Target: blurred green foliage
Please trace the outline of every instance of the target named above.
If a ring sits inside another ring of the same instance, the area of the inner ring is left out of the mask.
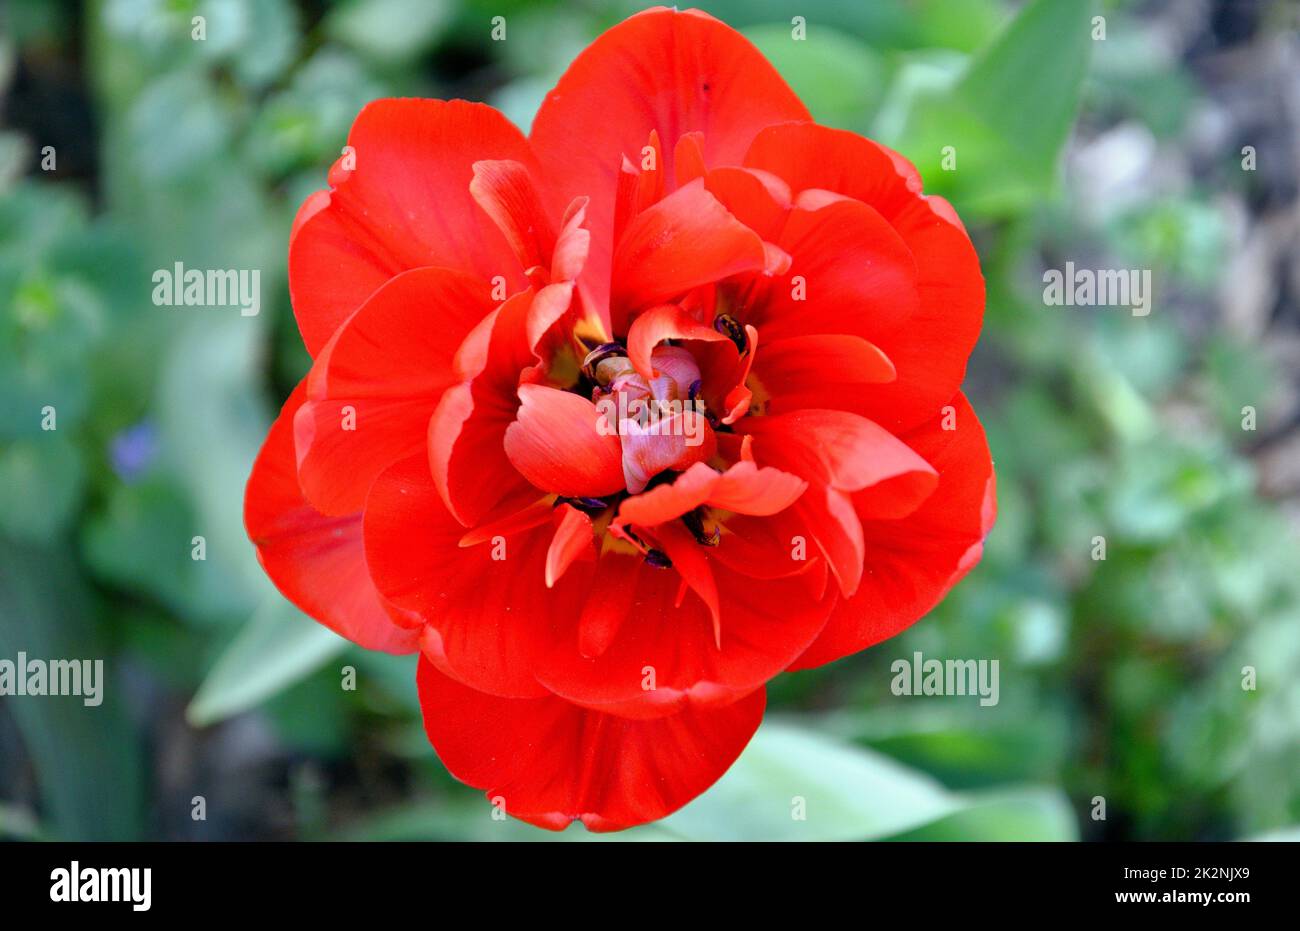
[[[951,198],[979,246],[988,286],[987,326],[968,385],[988,430],[998,472],[1000,516],[982,563],[925,622],[869,653],[774,682],[769,723],[723,782],[683,811],[627,838],[1052,839],[1239,838],[1300,823],[1300,595],[1294,530],[1258,495],[1239,420],[1243,405],[1264,406],[1276,379],[1257,349],[1215,331],[1194,339],[1172,300],[1144,319],[1041,306],[1039,271],[1058,257],[1095,256],[1112,267],[1143,267],[1187,303],[1210,300],[1222,265],[1223,218],[1209,190],[1140,194],[1106,218],[1061,181],[1061,152],[1077,119],[1131,119],[1165,140],[1183,131],[1197,89],[1187,73],[1158,66],[1131,3],[1107,3],[1108,41],[1090,39],[1091,4],[989,0],[884,0],[871,4],[721,0],[705,8],[748,33],[823,122],[870,134],[914,159],[930,190]],[[360,106],[381,95],[465,96],[494,102],[525,129],[543,94],[577,51],[634,6],[473,0],[350,0],[325,5],[274,0],[93,0],[84,6],[12,0],[4,10],[0,86],[13,80],[17,61],[79,67],[94,118],[65,131],[60,160],[94,166],[81,179],[33,169],[45,140],[11,130],[0,135],[0,655],[107,653],[145,686],[123,684],[93,719],[59,703],[9,703],[40,785],[40,814],[0,805],[0,835],[126,838],[160,834],[171,821],[146,728],[159,695],[186,703],[195,729],[259,707],[288,755],[329,765],[358,759],[344,789],[295,777],[291,831],[299,836],[539,838],[532,827],[494,822],[480,794],[452,783],[423,740],[409,659],[361,653],[301,617],[265,581],[241,527],[242,485],[275,408],[307,366],[286,296],[284,247],[295,207],[323,181]],[[150,271],[179,261],[190,267],[260,268],[265,298],[260,316],[152,307]],[[962,698],[901,699],[889,693],[889,663],[918,649],[928,656],[1000,659],[1002,701],[991,709]],[[489,40],[493,15],[508,17],[509,42]],[[337,688],[342,665],[358,669],[358,691]],[[808,41],[790,42],[791,15],[806,17]],[[206,17],[207,39],[191,41],[191,16]],[[808,822],[791,820],[792,797],[806,799]],[[57,432],[40,429],[45,407],[57,410]],[[1242,690],[1245,666],[1257,670],[1258,690]],[[204,536],[206,560],[190,558],[195,535]],[[1091,818],[1096,796],[1106,799],[1106,821]]]

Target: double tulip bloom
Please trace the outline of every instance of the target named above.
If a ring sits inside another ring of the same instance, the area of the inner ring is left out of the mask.
[[[428,737],[448,769],[516,817],[556,830],[577,819],[600,831],[658,819],[704,791],[733,763],[760,723],[767,682],[782,671],[822,665],[892,636],[926,614],[977,561],[994,517],[994,475],[983,431],[958,387],[981,324],[984,290],[976,254],[952,207],[929,195],[907,160],[873,141],[818,125],[766,60],[734,30],[697,11],[653,9],[612,28],[579,56],[542,105],[528,138],[490,107],[459,101],[380,99],[362,110],[326,189],[306,199],[293,225],[288,256],[292,305],[313,364],[273,425],[248,482],[245,522],[268,576],[305,613],[367,649],[420,653],[417,681]]]

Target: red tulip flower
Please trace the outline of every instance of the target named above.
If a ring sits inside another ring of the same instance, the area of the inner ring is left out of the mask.
[[[378,100],[361,111],[327,189],[306,199],[292,227],[288,266],[294,312],[313,365],[274,423],[247,485],[246,524],[268,576],[303,611],[364,648],[420,654],[417,680],[428,738],[450,771],[520,819],[558,830],[578,818],[593,830],[617,829],[663,817],[704,791],[733,763],[760,723],[767,682],[782,671],[822,665],[891,637],[928,612],[977,561],[994,517],[994,473],[981,425],[958,388],[981,325],[984,291],[976,254],[958,217],[899,154],[857,135],[820,126],[764,58],[734,30],[700,12],[653,9],[610,29],[578,57],[542,105],[528,138],[490,107],[460,101]]]

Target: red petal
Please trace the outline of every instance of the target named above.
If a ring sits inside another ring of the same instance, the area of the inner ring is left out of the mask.
[[[763,271],[767,258],[763,242],[753,231],[738,221],[697,181],[671,194],[631,220],[613,258],[611,310],[615,334],[622,333],[627,312],[663,303],[701,285],[747,271]]]
[[[771,280],[760,279],[748,303],[754,308],[743,313],[746,322],[758,325],[766,341],[814,333],[851,333],[872,341],[889,351],[879,340],[916,315],[918,305],[916,261],[899,233],[871,207],[853,200],[840,200],[816,210],[792,209],[777,242],[793,259],[785,275]]]
[[[568,281],[576,279],[584,266],[590,249],[591,232],[585,227],[588,197],[578,197],[571,202],[562,219],[561,228],[551,260],[551,280],[556,281]]]
[[[705,176],[705,186],[735,217],[755,231],[764,241],[773,241],[778,238],[785,223],[791,200],[790,186],[776,176],[768,172],[731,166],[724,166],[709,171]]]
[[[514,160],[481,160],[473,163],[473,179],[470,184],[470,193],[503,234],[524,270],[549,263],[555,242],[554,234],[526,165]]]
[[[637,160],[653,129],[669,148],[688,132],[703,132],[703,156],[708,165],[739,164],[751,140],[762,128],[781,121],[810,119],[807,111],[769,63],[746,39],[724,24],[696,10],[681,12],[657,8],[634,16],[602,34],[572,64],[539,109],[530,137],[554,194],[553,211],[577,195],[590,195],[593,242],[589,281],[595,306],[607,307],[615,197],[623,155]],[[657,168],[671,178],[673,166],[660,161]]]
[[[360,511],[373,478],[389,465],[424,446],[429,420],[443,391],[457,380],[451,362],[463,339],[492,308],[487,286],[463,273],[432,267],[408,271],[388,281],[337,331],[318,356],[307,382],[309,399],[294,418],[300,484],[309,501],[323,513],[339,515]]]
[[[345,515],[359,513],[374,477],[394,462],[413,454],[422,448],[430,417],[438,401],[426,398],[381,400],[364,398],[305,402],[294,419],[294,434],[299,480],[304,495],[322,514]]]
[[[876,347],[860,337],[840,334],[819,334],[793,337],[765,342],[762,354],[756,354],[752,371],[766,395],[766,413],[776,414],[808,408],[834,406],[842,398],[853,404],[868,387],[892,381],[896,375],[892,362]]]
[[[545,571],[545,581],[548,588],[553,587],[555,583],[576,560],[583,559],[594,559],[595,553],[592,517],[571,506],[563,506],[560,511],[555,533],[548,548]]]
[[[718,546],[711,551],[711,558],[735,572],[754,579],[782,578],[808,572],[814,566],[821,565],[821,574],[825,573],[825,562],[818,558],[814,548],[808,546],[807,535],[802,522],[791,508],[772,516],[761,518],[739,515],[728,517],[723,525],[724,532]],[[811,585],[810,590],[819,601],[822,593],[821,585]],[[798,537],[804,537],[804,546],[796,547]]]
[[[844,596],[852,595],[860,585],[864,569],[864,543],[860,519],[855,512],[851,498],[835,488],[819,485],[803,495],[792,510],[825,556]]]
[[[705,175],[706,169],[703,147],[704,135],[698,131],[684,134],[677,142],[674,152],[675,179],[678,187],[684,186],[692,181]]]
[[[631,612],[639,575],[645,567],[641,556],[609,551],[602,555],[592,578],[591,589],[583,608],[578,627],[578,649],[583,658],[594,659],[606,650]]]
[[[755,438],[754,452],[757,460],[803,477],[818,487],[801,497],[794,509],[829,561],[845,596],[855,592],[862,576],[864,549],[858,515],[847,493],[870,488],[868,506],[873,517],[886,513],[900,514],[912,510],[935,489],[935,469],[899,439],[872,422],[849,412],[822,410],[807,410],[789,414],[744,419],[739,426]]]
[[[447,511],[433,482],[423,456],[414,456],[391,467],[374,482],[363,519],[366,554],[377,589],[392,602],[426,624],[421,648],[444,672],[475,688],[510,697],[534,697],[546,693],[533,676],[539,654],[547,652],[554,641],[552,617],[578,614],[586,593],[586,580],[573,570],[548,590],[543,577],[551,531],[549,523],[494,538],[478,545],[462,547],[463,526]]]
[[[876,424],[860,416],[842,411],[812,409],[770,417],[747,418],[740,423],[741,428],[755,439],[755,455],[757,459],[816,482],[822,482],[843,491],[856,491],[897,476],[918,472],[934,477],[935,469],[906,444]]]
[[[834,597],[821,598],[801,576],[767,580],[760,584],[712,559],[712,549],[692,544],[709,558],[718,593],[722,639],[721,650],[716,645],[712,614],[702,599],[688,598],[676,606],[675,572],[647,567],[639,571],[631,612],[609,644],[596,658],[586,658],[580,644],[577,616],[557,617],[559,642],[537,666],[538,679],[554,692],[573,701],[619,715],[643,718],[672,713],[691,705],[712,706],[728,703],[762,685],[794,658],[817,636],[834,604]],[[654,689],[643,687],[649,669],[654,671]]]
[[[900,520],[863,520],[867,566],[872,567],[854,596],[840,603],[821,637],[791,668],[811,668],[863,649],[897,634],[930,611],[980,558],[983,541],[992,526],[996,511],[993,467],[982,427],[963,395],[953,398],[956,430],[942,430],[943,415],[905,435],[904,440],[938,469],[939,481],[932,495],[910,515]]]
[[[772,468],[758,468],[753,462],[741,461],[722,474],[703,463],[695,463],[673,481],[624,500],[619,508],[616,522],[621,525],[632,524],[644,527],[652,527],[674,519],[704,504],[743,514],[765,516],[779,512],[792,504],[808,485],[800,477]]]
[[[654,350],[664,339],[682,339],[712,342],[726,341],[727,337],[720,332],[702,323],[675,304],[663,304],[638,315],[631,325],[627,336],[628,356],[638,372],[648,379],[655,375],[652,355]],[[678,385],[684,390],[690,385]]]
[[[668,522],[654,528],[653,537],[670,559],[675,569],[685,584],[701,598],[709,611],[715,647],[721,650],[721,613],[718,590],[705,549],[683,525],[677,522]]]
[[[287,400],[254,463],[245,494],[244,515],[246,529],[257,550],[259,561],[278,590],[301,610],[344,637],[365,648],[405,654],[416,649],[418,629],[397,625],[385,608],[368,572],[362,541],[361,514],[326,518],[304,500],[297,482],[292,431],[293,418],[305,395],[305,382],[300,384]]]
[[[559,831],[578,819],[593,831],[615,830],[655,820],[680,808],[714,783],[737,758],[761,721],[766,697],[761,689],[724,708],[688,711],[651,721],[633,721],[583,709],[555,697],[526,700],[495,699],[454,682],[422,659],[417,676],[426,732],[439,757],[457,779],[484,790],[489,800],[509,814],[542,827]]]
[[[745,325],[746,351],[743,355],[730,339],[690,346],[703,377],[699,393],[710,409],[720,414],[722,423],[731,424],[750,409],[753,394],[745,384],[756,355],[759,339],[758,331],[753,326]]]
[[[502,274],[515,290],[522,281],[522,270],[504,240],[470,195],[473,162],[483,159],[533,160],[525,139],[506,119],[487,106],[459,101],[388,99],[368,104],[357,117],[348,139],[355,156],[355,170],[330,172],[334,190],[313,195],[300,211],[289,246],[289,283],[294,311],[308,351],[315,355],[353,311],[386,280],[408,269],[435,264],[470,272],[486,281]]]
[[[892,218],[920,195],[922,183],[914,167],[901,156],[884,146],[848,131],[834,129],[809,122],[790,122],[770,126],[757,134],[743,161],[745,166],[770,172],[784,180],[795,194],[810,188],[839,193],[873,206],[887,218]]]
[[[874,207],[899,234],[916,260],[918,304],[891,332],[860,330],[887,354],[898,370],[898,379],[885,388],[871,391],[859,411],[895,429],[907,429],[928,419],[961,385],[967,360],[980,332],[984,305],[984,284],[975,250],[954,210],[942,198],[921,196],[921,181],[914,167],[894,151],[854,134],[813,125],[792,123],[768,128],[755,139],[744,164],[773,172],[785,180],[795,192],[820,189],[849,196]]]
[[[616,520],[620,525],[633,524],[644,527],[651,527],[676,518],[702,505],[716,486],[720,477],[719,473],[705,463],[699,462],[692,465],[673,481],[625,499],[620,505]]]
[[[525,479],[543,491],[569,497],[599,497],[619,491],[624,487],[620,444],[614,428],[592,402],[576,394],[539,385],[519,386],[518,395],[521,403],[514,421],[505,432],[504,449],[511,463]]]
[[[528,486],[507,457],[504,448],[505,432],[514,421],[518,402],[516,391],[521,371],[536,363],[528,332],[535,294],[523,291],[507,300],[468,336],[457,353],[455,367],[472,381],[447,389],[428,425],[429,460],[437,486],[449,510],[467,527],[478,523],[492,508],[511,495],[523,493]]]
[[[741,461],[735,464],[722,474],[708,498],[709,505],[741,514],[760,516],[768,516],[784,510],[796,501],[807,487],[807,482],[795,475],[772,468],[759,468],[752,462]]]
[[[551,522],[554,516],[554,500],[551,495],[533,500],[515,498],[504,502],[481,522],[459,539],[459,546],[466,547],[481,544],[496,536],[511,536]]]
[[[863,412],[896,430],[909,429],[927,420],[955,393],[964,380],[967,361],[981,330],[985,298],[984,282],[975,250],[951,206],[944,199],[932,196],[914,201],[892,219],[917,260],[920,306],[915,316],[896,332],[880,338],[878,343],[899,371],[897,380],[869,393]]]

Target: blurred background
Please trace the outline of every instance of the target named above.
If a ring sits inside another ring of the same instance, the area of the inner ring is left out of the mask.
[[[1300,43],[1296,3],[1285,0],[1159,0],[1124,2],[973,0],[724,0],[702,4],[757,43],[822,122],[865,133],[902,151],[959,210],[981,254],[988,287],[987,323],[967,380],[997,461],[1000,515],[981,564],[932,615],[898,638],[826,668],[782,677],[771,686],[768,719],[734,770],[686,810],[620,838],[995,839],[1128,840],[1300,837]],[[451,780],[422,736],[412,659],[360,652],[298,614],[265,580],[242,528],[242,486],[273,413],[308,366],[288,304],[284,255],[294,209],[323,183],[359,108],[378,96],[462,97],[494,103],[525,130],[543,94],[585,43],[638,7],[624,2],[522,3],[511,0],[7,0],[0,8],[0,656],[105,658],[107,681],[99,708],[72,698],[0,697],[0,837],[90,839],[546,839],[550,833],[495,819],[482,795]],[[180,260],[189,268],[260,269],[262,312],[153,306],[151,274]],[[1121,309],[1044,306],[1043,271],[1076,267],[1152,270],[1154,297],[1149,317]],[[913,655],[999,660],[1001,701],[892,695],[890,664]],[[57,430],[41,430],[44,407],[57,410]],[[494,16],[505,16],[506,41],[491,39]],[[793,18],[804,17],[806,40],[792,40]]]

